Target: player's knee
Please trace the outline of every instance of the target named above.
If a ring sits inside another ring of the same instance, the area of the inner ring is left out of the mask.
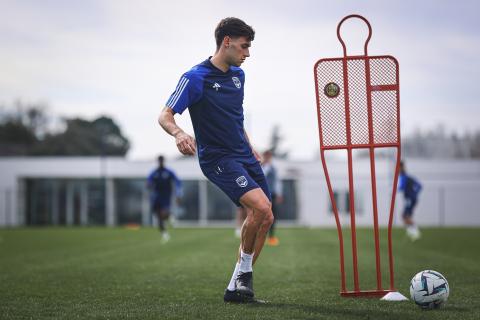
[[[266,216],[265,217],[263,220],[260,229],[261,227],[261,232],[265,233],[268,232],[268,231],[273,223],[274,219],[273,214],[270,214]]]
[[[263,220],[270,216],[274,217],[273,216],[271,207],[271,203],[268,201],[262,201],[256,206],[255,211],[259,213],[259,216],[261,216]]]
[[[264,224],[268,226],[268,228],[272,225],[274,221],[274,217],[272,212],[269,212],[271,213],[267,215],[264,220]]]

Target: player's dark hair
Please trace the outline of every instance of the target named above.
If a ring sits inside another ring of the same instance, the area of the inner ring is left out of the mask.
[[[254,40],[255,30],[254,32],[253,28],[240,19],[233,17],[229,17],[221,20],[218,24],[215,30],[215,37],[216,41],[217,49],[220,48],[222,42],[225,36],[230,36],[228,37],[236,38],[244,36],[247,40],[252,41]]]

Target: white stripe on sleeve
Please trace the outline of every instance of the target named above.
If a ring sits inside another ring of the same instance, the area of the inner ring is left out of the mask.
[[[183,82],[185,78],[183,76],[178,83],[175,90],[174,91],[174,92],[170,97],[167,102],[167,104],[168,106],[173,99],[175,95],[176,97],[176,93],[180,90],[179,89],[183,83]]]
[[[168,103],[167,101],[167,106],[171,107],[169,108],[174,108],[176,103],[177,103],[185,88],[189,81],[190,80],[184,77],[183,77],[180,82],[176,92],[172,97]]]

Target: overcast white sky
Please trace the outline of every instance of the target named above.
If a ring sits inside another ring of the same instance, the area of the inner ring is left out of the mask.
[[[94,0],[70,1],[0,0],[0,103],[9,104],[18,99],[33,102],[42,101],[48,103],[52,114],[92,118],[102,114],[113,116],[132,143],[129,159],[151,159],[160,152],[172,156],[177,153],[173,139],[165,134],[157,124],[158,113],[175,87],[181,74],[213,53],[215,48],[213,32],[218,21],[227,16],[239,17],[254,27],[257,33],[251,49],[251,56],[242,67],[246,74],[245,96],[246,128],[256,147],[263,150],[268,144],[272,127],[278,123],[285,138],[283,146],[296,159],[310,159],[319,153],[313,73],[313,65],[320,58],[342,56],[341,47],[336,37],[336,25],[343,16],[353,13],[364,15],[372,23],[373,33],[369,48],[370,55],[391,54],[399,60],[400,68],[402,132],[407,133],[416,128],[431,128],[442,122],[448,129],[460,131],[480,129],[479,77],[480,73],[480,1],[444,1],[250,1],[146,1]],[[359,24],[345,25],[345,35],[356,49],[366,34],[366,29]],[[193,133],[187,112],[176,119],[187,131]]]

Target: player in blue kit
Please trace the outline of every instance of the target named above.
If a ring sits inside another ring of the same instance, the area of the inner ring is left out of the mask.
[[[157,216],[160,233],[162,234],[162,241],[167,242],[170,238],[169,234],[166,229],[165,223],[168,219],[170,215],[170,210],[172,195],[172,189],[175,188],[175,193],[178,202],[182,195],[182,184],[173,171],[164,166],[164,156],[158,156],[158,167],[150,173],[147,179],[147,185],[150,192],[150,197],[151,209]]]
[[[159,117],[159,122],[165,131],[175,138],[177,147],[182,154],[193,155],[197,152],[201,169],[205,176],[216,185],[238,206],[243,206],[248,214],[242,228],[238,259],[230,281],[224,295],[224,302],[255,302],[253,287],[253,265],[259,256],[264,245],[267,233],[273,221],[270,192],[259,162],[260,156],[252,147],[244,127],[244,117],[243,106],[245,75],[240,66],[249,55],[249,49],[254,38],[254,29],[241,20],[236,18],[224,18],[215,29],[216,49],[215,54],[183,74],[175,90],[168,100]],[[178,127],[173,115],[182,113],[188,108],[194,129],[195,139]]]
[[[417,180],[411,176],[406,172],[404,163],[402,161],[400,164],[400,172],[398,185],[398,189],[404,193],[405,204],[404,211],[402,216],[404,223],[406,226],[407,236],[409,236],[412,241],[418,240],[421,235],[418,226],[414,222],[412,218],[414,209],[417,203],[418,196],[422,188],[421,184]]]

